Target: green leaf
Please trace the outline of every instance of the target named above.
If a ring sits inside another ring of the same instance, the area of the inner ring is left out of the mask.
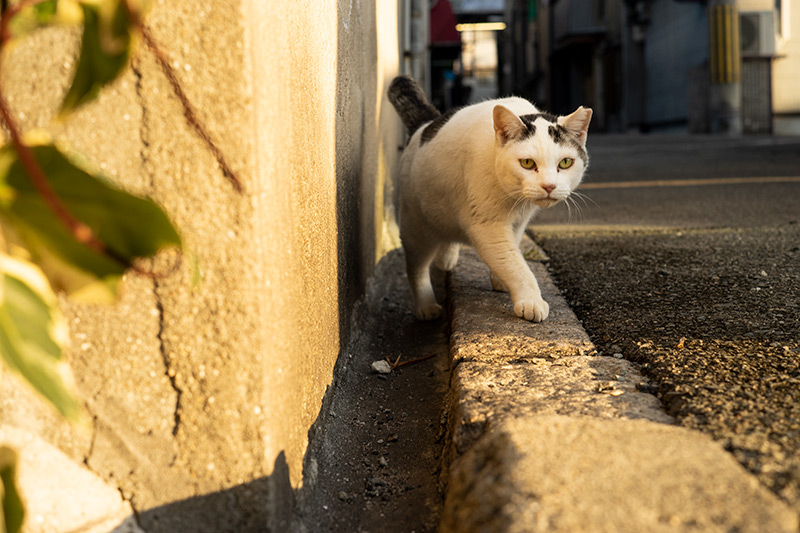
[[[3,520],[6,533],[18,533],[21,528],[25,513],[24,508],[16,483],[17,453],[13,450],[4,446],[0,448],[0,489],[2,489],[2,506]]]
[[[52,25],[74,25],[82,23],[82,13],[76,0],[44,0],[35,3],[24,5],[12,19],[9,25],[11,37],[17,39],[27,36],[40,28]]]
[[[61,111],[63,115],[96,98],[102,88],[116,79],[126,66],[138,39],[137,31],[121,0],[104,0],[91,2],[85,1],[80,4],[83,12],[84,28],[81,48],[73,81],[62,103]]]
[[[66,328],[66,323],[58,308],[56,299],[41,271],[33,264],[0,254],[0,356],[8,368],[18,373],[39,393],[46,399],[66,418],[76,420],[81,411],[79,403],[60,373],[61,346]]]
[[[35,188],[19,161],[16,151],[8,146],[0,149],[0,222],[8,238],[15,240],[30,252],[37,263],[41,266],[53,287],[80,299],[106,302],[113,301],[120,278],[136,258],[153,256],[162,248],[181,245],[180,237],[167,216],[153,201],[135,196],[121,190],[99,175],[93,175],[70,160],[52,144],[30,147],[51,187],[69,213],[88,227],[105,246],[109,253],[101,253],[76,240],[68,228],[56,217]]]

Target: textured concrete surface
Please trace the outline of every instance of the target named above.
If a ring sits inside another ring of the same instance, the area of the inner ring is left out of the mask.
[[[487,266],[481,261],[465,261],[460,266],[458,275],[452,277],[451,283],[454,295],[458,299],[453,306],[453,328],[452,343],[454,347],[453,356],[464,361],[494,359],[571,356],[589,353],[594,347],[567,305],[552,305],[548,319],[534,327],[524,321],[516,320],[508,293],[492,291]],[[551,284],[541,284],[543,298],[548,302],[552,300],[560,304],[557,289]],[[493,317],[505,323],[503,328],[487,327],[486,317]],[[538,280],[546,271],[541,263],[531,263]]]
[[[645,420],[601,419],[559,415],[540,415],[509,418],[497,426],[454,466],[441,531],[447,532],[644,532],[797,532],[797,515],[746,472],[719,444],[686,429]]]
[[[24,530],[33,533],[79,531],[83,533],[141,533],[142,531],[136,524],[130,504],[123,499],[118,489],[73,461],[65,454],[36,435],[7,425],[0,425],[0,442],[18,452],[18,488],[23,495],[26,508],[26,520]]]
[[[594,347],[541,264],[531,263],[555,321],[535,324],[516,319],[510,312],[507,294],[491,293],[487,269],[472,251],[465,251],[449,280],[452,322],[451,353],[453,366],[449,428],[444,464],[448,479],[441,531],[506,531],[797,531],[797,516],[736,463],[722,447],[701,434],[676,427],[653,395],[647,393],[651,387],[632,363],[612,357],[591,356]]]
[[[154,1],[146,22],[161,45],[199,118],[245,186],[242,194],[235,193],[214,157],[189,125],[165,75],[147,49],[98,100],[60,124],[52,121],[75,65],[80,31],[61,28],[43,30],[9,52],[0,74],[8,103],[24,129],[48,128],[67,150],[78,153],[124,188],[156,199],[173,218],[187,247],[180,270],[164,280],[127,276],[120,302],[110,308],[61,301],[70,322],[72,341],[69,358],[92,425],[88,433],[22,416],[26,410],[8,399],[15,391],[0,391],[1,419],[40,436],[117,488],[136,511],[142,527],[149,531],[262,531],[265,523],[280,523],[302,478],[309,429],[317,418],[340,348],[341,334],[350,328],[350,311],[390,231],[388,177],[401,131],[396,115],[383,112],[383,80],[392,78],[398,65],[396,3],[293,2],[217,1],[203,3]],[[175,258],[167,254],[155,260],[157,271]],[[47,408],[33,404],[31,411],[46,413]]]

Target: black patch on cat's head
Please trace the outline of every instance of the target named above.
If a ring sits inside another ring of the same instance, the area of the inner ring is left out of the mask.
[[[549,126],[548,131],[549,134],[555,143],[560,144],[565,144],[565,138],[569,135],[566,129],[560,125],[557,124]]]
[[[421,135],[420,146],[423,145],[433,139],[439,131],[456,112],[460,110],[460,108],[455,108],[448,111],[444,114],[438,117],[425,127]]]
[[[524,119],[522,120],[528,119],[532,122],[539,118],[542,118],[547,121],[553,123],[557,123],[557,117],[550,113],[544,112],[539,113],[524,115],[519,118]]]
[[[549,113],[536,113],[534,114],[527,114],[519,117],[525,127],[519,139],[522,140],[531,137],[535,134],[536,130],[534,123],[537,119],[542,118],[549,122],[556,123],[557,117]]]
[[[557,124],[549,126],[548,132],[555,143],[565,146],[570,146],[574,147],[586,166],[588,163],[588,156],[585,149],[576,136],[571,133],[564,126]]]

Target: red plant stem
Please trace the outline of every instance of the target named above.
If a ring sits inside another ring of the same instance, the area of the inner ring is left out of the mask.
[[[7,129],[13,146],[19,157],[20,163],[37,191],[53,214],[65,225],[76,240],[97,252],[110,257],[127,265],[127,263],[108,250],[104,244],[96,237],[90,227],[76,219],[64,205],[47,180],[44,173],[30,148],[22,141],[19,129],[5,100],[0,85],[0,119]],[[5,51],[1,48],[6,45],[10,37],[9,26],[11,19],[26,7],[39,3],[45,0],[22,0],[21,2],[4,10],[0,16],[0,69],[2,65],[2,61]]]
[[[46,0],[22,0],[14,5],[9,6],[2,12],[2,16],[0,18],[0,46],[5,45],[11,38],[9,26],[11,21],[19,12],[28,7],[44,1]]]
[[[181,264],[180,256],[168,273],[161,275],[145,270],[109,248],[97,237],[89,226],[80,221],[72,215],[52,188],[31,149],[22,140],[20,132],[2,93],[2,86],[0,83],[0,121],[6,126],[13,146],[19,157],[20,163],[37,191],[53,214],[65,225],[76,240],[93,250],[140,274],[155,278],[170,276]],[[3,47],[10,40],[9,23],[12,18],[27,6],[46,1],[44,0],[22,0],[17,4],[2,11],[0,15],[0,69],[2,69]],[[141,23],[137,13],[130,11],[127,0],[123,0],[125,6],[135,23],[141,27]]]
[[[0,118],[8,130],[13,145],[19,157],[20,162],[35,188],[51,211],[68,229],[76,241],[134,271],[139,274],[156,279],[164,278],[175,272],[181,263],[180,256],[173,266],[164,274],[159,274],[145,269],[133,263],[113,250],[109,249],[94,233],[91,228],[74,217],[62,202],[47,180],[44,173],[30,148],[22,140],[17,126],[0,91]]]
[[[20,163],[37,191],[54,214],[69,230],[77,241],[88,246],[99,253],[107,255],[108,251],[102,242],[97,239],[90,228],[75,218],[66,208],[48,182],[32,151],[22,140],[16,124],[2,94],[0,94],[0,117],[7,128],[13,145],[19,156]]]
[[[73,217],[60,200],[55,192],[50,186],[43,172],[30,148],[22,142],[20,132],[0,89],[0,117],[7,128],[13,145],[19,156],[19,160],[34,186],[51,210],[71,232],[76,240],[99,252],[104,253],[105,248],[101,242],[95,238],[90,228]],[[11,37],[9,27],[11,19],[27,7],[45,0],[23,0],[6,8],[0,16],[0,47],[6,46]],[[0,50],[0,67],[2,63],[2,50]]]

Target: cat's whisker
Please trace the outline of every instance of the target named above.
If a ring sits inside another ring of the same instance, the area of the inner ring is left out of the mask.
[[[574,221],[573,216],[573,212],[572,207],[576,207],[575,208],[577,212],[577,217],[580,221],[581,212],[579,207],[575,201],[574,198],[568,197],[566,202],[568,206],[569,210],[569,216],[568,220],[571,225]]]
[[[573,200],[575,201],[575,205],[578,212],[578,220],[580,221],[585,219],[584,211],[585,203],[583,205],[579,204],[577,200]],[[579,197],[578,198],[582,200],[579,195]]]
[[[591,202],[594,206],[600,207],[598,206],[600,205],[589,196],[584,193],[577,191],[573,191],[573,193],[571,193],[584,202],[584,206],[588,206],[587,202]]]
[[[587,207],[589,206],[588,201],[592,201],[583,195],[579,194],[575,194],[575,196],[572,200],[576,202],[576,205],[579,201],[582,206],[583,207]]]
[[[503,195],[502,200],[505,201],[513,199],[514,201],[514,205],[513,203],[512,209],[516,207],[516,206],[520,200],[520,195],[519,197],[518,193],[512,192],[508,192]]]
[[[573,223],[572,212],[572,207],[574,207],[576,212],[576,218],[575,222],[579,222],[579,221],[584,219],[583,209],[576,199],[570,196],[565,199],[565,202],[568,208],[568,221],[570,224]]]
[[[507,199],[511,197],[516,196],[516,198],[512,208],[512,210],[517,210],[517,208],[524,209],[531,206],[531,205],[535,205],[533,199],[526,196],[517,196],[513,193],[507,195]]]
[[[566,207],[568,211],[568,223],[571,223],[572,219],[572,211],[571,206],[570,199],[571,198],[567,197],[564,200],[564,204]]]
[[[536,204],[534,200],[530,198],[525,198],[525,208],[533,208],[537,207]]]

